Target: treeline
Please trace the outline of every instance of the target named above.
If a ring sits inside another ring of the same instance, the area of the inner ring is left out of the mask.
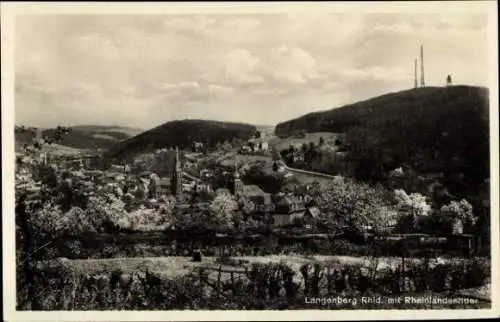
[[[161,125],[118,144],[112,148],[107,152],[107,156],[117,158],[123,157],[138,153],[150,152],[159,149],[178,146],[181,149],[191,149],[194,142],[199,142],[208,148],[215,148],[218,143],[222,143],[226,141],[243,140],[247,140],[255,134],[256,130],[255,126],[241,123],[233,123],[202,120],[178,120],[165,123]]]

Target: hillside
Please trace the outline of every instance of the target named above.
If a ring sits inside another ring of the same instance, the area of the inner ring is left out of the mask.
[[[443,173],[444,181],[458,193],[473,190],[489,176],[489,114],[488,89],[468,86],[454,86],[445,88],[439,87],[419,88],[388,94],[357,103],[322,112],[312,113],[277,125],[276,134],[282,138],[300,132],[326,132],[345,133],[345,149],[354,176],[362,180],[379,182],[386,180],[389,171],[400,166],[410,167],[419,173]]]
[[[207,147],[211,148],[215,147],[217,143],[227,141],[232,141],[236,139],[246,140],[253,136],[256,131],[256,127],[252,125],[240,123],[233,123],[203,120],[179,120],[168,122],[126,140],[117,144],[107,151],[106,155],[110,158],[125,158],[136,153],[150,152],[157,149],[173,147],[177,146],[180,148],[191,148],[194,142],[201,142]]]
[[[62,142],[59,143],[60,146],[69,148],[82,150],[91,149],[108,149],[117,143],[141,132],[143,130],[112,126],[80,125],[70,127],[71,131],[64,135]],[[15,140],[17,146],[28,143],[31,143],[36,134],[36,130],[33,128],[27,128],[16,126],[15,131]],[[49,138],[54,137],[55,129],[42,129],[42,135]]]
[[[282,137],[289,136],[297,132],[331,132],[342,133],[353,127],[369,123],[377,123],[381,125],[392,119],[399,119],[402,115],[401,111],[413,114],[421,112],[422,114],[429,113],[435,118],[447,113],[451,108],[465,109],[478,108],[488,112],[488,90],[484,88],[467,86],[454,86],[450,87],[432,87],[418,88],[387,94],[359,102],[324,111],[310,113],[294,119],[276,124],[275,135]],[[459,106],[453,107],[456,103]]]

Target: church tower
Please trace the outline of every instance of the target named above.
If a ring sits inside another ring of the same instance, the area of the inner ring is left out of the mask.
[[[174,170],[172,174],[172,190],[173,194],[179,197],[182,195],[182,169],[179,157],[179,154],[178,147],[176,147],[175,152],[175,161]]]
[[[241,179],[239,174],[237,160],[235,156],[235,164],[234,183],[234,194],[237,195],[241,195],[243,191],[243,183]]]

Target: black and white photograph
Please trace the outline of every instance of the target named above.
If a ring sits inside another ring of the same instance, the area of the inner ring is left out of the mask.
[[[332,318],[353,319],[364,311],[366,317],[401,318],[406,313],[498,315],[498,95],[498,53],[497,10],[495,1],[449,1],[445,2],[220,3],[2,4],[2,174],[5,320],[99,320],[102,313],[106,320],[184,320],[188,313],[191,320],[236,319],[272,319]],[[249,310],[263,313],[251,318]]]

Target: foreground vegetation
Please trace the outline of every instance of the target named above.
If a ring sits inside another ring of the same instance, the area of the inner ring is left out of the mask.
[[[44,310],[95,310],[118,309],[149,310],[182,309],[302,309],[306,308],[379,309],[395,308],[400,309],[446,308],[485,308],[490,306],[489,301],[478,299],[472,304],[464,304],[442,305],[405,303],[401,304],[374,303],[353,307],[352,303],[324,305],[318,304],[312,306],[305,298],[312,298],[340,296],[344,298],[354,298],[382,296],[415,296],[461,298],[466,297],[458,293],[459,289],[478,287],[488,282],[489,272],[489,264],[475,259],[439,264],[427,262],[417,264],[409,262],[390,268],[377,269],[377,262],[371,262],[369,266],[357,265],[342,265],[337,262],[305,264],[297,272],[285,263],[255,264],[244,270],[230,270],[219,268],[198,268],[181,277],[168,277],[148,270],[125,273],[119,269],[108,272],[90,274],[76,271],[62,262],[38,271],[35,280],[37,285],[33,300],[38,301],[37,306]],[[18,308],[23,309],[24,303],[18,301]],[[18,292],[23,292],[26,288],[20,287]]]

